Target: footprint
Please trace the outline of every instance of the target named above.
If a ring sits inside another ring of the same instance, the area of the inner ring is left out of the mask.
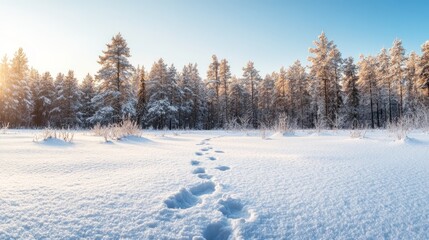
[[[214,168],[217,169],[221,171],[225,171],[230,169],[230,167],[226,166],[218,166]]]
[[[191,192],[184,188],[182,188],[179,192],[169,197],[164,202],[168,208],[180,209],[184,209],[189,208],[197,204],[200,200],[194,195]]]
[[[201,167],[199,167],[195,169],[191,172],[194,174],[198,174],[205,173],[205,169]]]
[[[200,162],[196,160],[191,160],[191,165],[195,166],[200,165]]]
[[[236,219],[239,218],[246,218],[248,217],[248,213],[243,210],[244,206],[239,199],[236,199],[229,197],[225,199],[221,199],[217,202],[222,206],[218,210],[223,213],[222,214],[228,218]]]
[[[154,228],[158,226],[158,223],[156,222],[150,222],[145,225],[150,228]]]
[[[224,151],[218,150],[214,151],[217,153],[224,153]]]
[[[197,185],[190,188],[189,192],[196,196],[199,196],[212,193],[215,191],[215,185],[213,182],[209,181],[205,182],[203,182]]]
[[[204,179],[211,179],[212,177],[212,175],[209,175],[205,173],[201,173],[197,175],[199,178]]]
[[[229,239],[229,238],[232,233],[232,229],[226,221],[220,221],[218,222],[210,223],[204,231],[203,233],[203,237],[208,240],[225,240]]]
[[[210,156],[212,157],[208,157],[207,159],[213,161],[217,160],[216,159],[216,157]]]
[[[200,156],[202,156],[204,154],[200,152],[195,152],[195,155]]]
[[[203,148],[199,150],[203,151],[209,151],[211,149],[207,148]]]

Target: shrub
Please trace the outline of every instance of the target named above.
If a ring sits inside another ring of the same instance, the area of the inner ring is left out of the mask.
[[[353,138],[364,138],[366,133],[367,129],[354,129],[350,131],[350,137]]]
[[[388,123],[386,128],[387,128],[389,132],[391,132],[396,139],[397,140],[401,140],[406,138],[408,136],[407,135],[412,128],[414,124],[414,118],[412,117],[407,117],[405,116],[401,118],[396,122],[392,123]]]
[[[115,140],[119,140],[127,136],[141,136],[141,130],[136,122],[129,119],[127,119],[118,124],[109,124],[106,126],[102,126],[98,123],[94,126],[92,130],[95,136],[102,136],[107,143],[110,139]]]
[[[69,129],[64,129],[58,130],[49,128],[45,128],[40,135],[38,135],[36,134],[33,139],[33,141],[37,142],[40,140],[46,141],[50,139],[58,139],[63,140],[63,141],[68,143],[72,143],[74,138],[74,132]]]
[[[9,123],[5,123],[5,122],[1,124],[1,128],[0,129],[2,134],[6,134],[6,132],[9,128]]]

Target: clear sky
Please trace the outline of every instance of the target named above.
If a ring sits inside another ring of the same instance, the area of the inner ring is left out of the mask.
[[[389,48],[396,37],[402,39],[407,53],[412,50],[420,53],[420,47],[429,37],[429,1],[325,0],[259,0],[154,0],[150,1],[66,0],[0,0],[0,55],[8,55],[10,59],[19,47],[23,47],[31,65],[40,71],[50,71],[53,75],[71,69],[75,71],[77,77],[81,78],[88,73],[95,74],[100,67],[97,63],[98,57],[113,35],[120,32],[127,41],[132,53],[131,63],[135,65],[143,65],[149,70],[154,61],[162,57],[169,64],[173,63],[180,71],[185,63],[196,62],[199,66],[200,73],[204,78],[212,54],[216,54],[219,59],[225,58],[230,62],[232,73],[241,77],[241,70],[248,60],[252,60],[262,76],[277,70],[282,66],[288,66],[298,59],[305,63],[312,43],[323,30],[329,39],[334,41],[344,56],[352,56],[356,58],[361,54],[375,54],[383,47]]]

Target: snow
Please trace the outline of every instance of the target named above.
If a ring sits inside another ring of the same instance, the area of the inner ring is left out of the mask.
[[[271,132],[269,140],[261,138],[261,132],[193,131],[145,131],[141,137],[131,137],[105,144],[102,138],[85,131],[77,131],[72,144],[53,139],[33,143],[33,136],[41,132],[34,130],[9,130],[0,136],[0,239],[82,238],[183,239],[327,239],[337,238],[358,239],[429,239],[429,135],[416,131],[410,133],[406,139],[398,141],[386,131],[367,131],[363,138],[350,138],[350,131],[297,131],[291,136]]]

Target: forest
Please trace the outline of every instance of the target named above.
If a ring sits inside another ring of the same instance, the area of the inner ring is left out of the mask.
[[[94,75],[88,75],[80,81],[74,76],[73,70],[53,76],[49,71],[41,73],[31,67],[24,51],[21,47],[10,60],[5,55],[0,64],[0,125],[18,128],[90,128],[96,124],[106,125],[131,119],[144,128],[165,129],[227,129],[239,127],[256,128],[266,128],[280,125],[296,129],[321,128],[384,128],[404,119],[412,119],[416,124],[428,119],[429,95],[429,40],[422,44],[420,55],[414,52],[406,53],[401,40],[395,39],[390,49],[381,49],[377,55],[361,56],[356,60],[351,57],[343,57],[336,45],[322,32],[309,48],[308,67],[298,60],[288,67],[284,67],[265,76],[261,76],[254,62],[250,61],[245,64],[239,76],[232,74],[227,58],[220,59],[214,54],[204,77],[200,73],[197,64],[191,63],[178,70],[173,64],[166,63],[162,58],[154,62],[150,69],[132,65],[129,60],[131,52],[124,37],[119,33],[112,38],[99,58],[100,70]]]

